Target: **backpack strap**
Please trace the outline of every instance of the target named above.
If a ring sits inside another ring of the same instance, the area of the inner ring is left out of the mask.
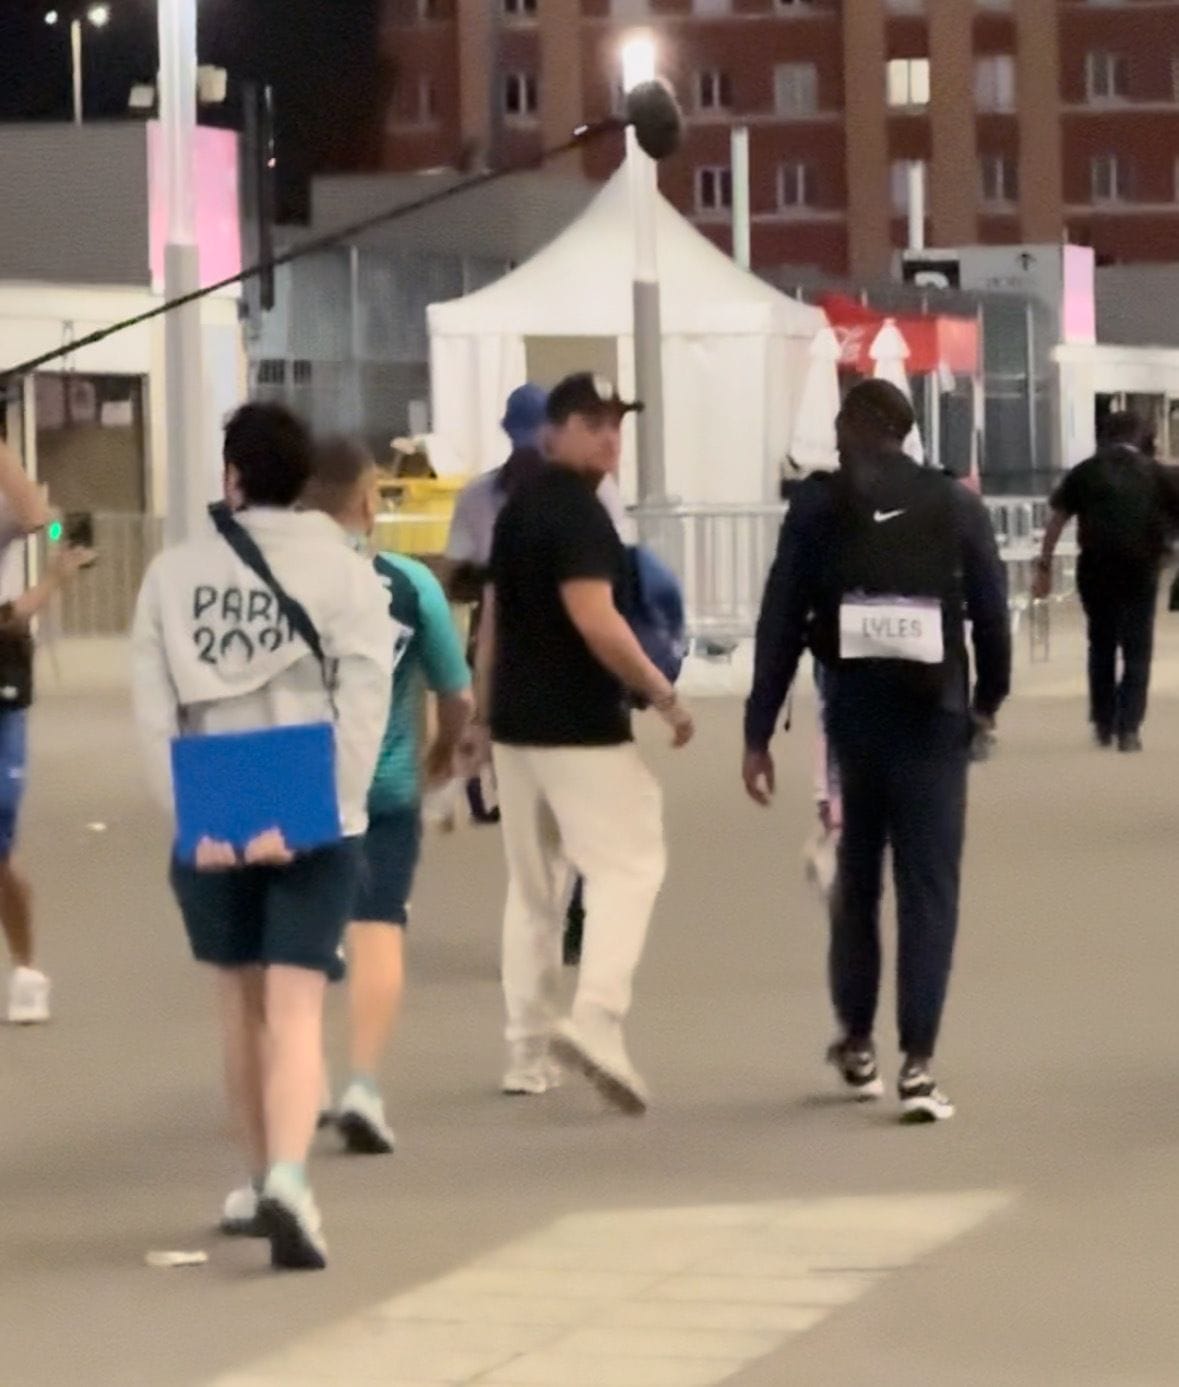
[[[235,517],[226,503],[222,502],[209,506],[209,514],[216,529],[238,557],[267,587],[275,598],[279,611],[295,633],[302,639],[318,662],[326,691],[335,714],[334,684],[317,627],[303,605],[290,595],[277,579],[264,555],[254,539]]]

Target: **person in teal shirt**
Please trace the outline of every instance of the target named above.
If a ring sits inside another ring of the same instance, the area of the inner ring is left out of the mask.
[[[404,984],[403,942],[409,916],[409,900],[421,846],[421,802],[423,785],[448,779],[471,712],[470,673],[443,589],[426,565],[401,555],[383,552],[374,557],[374,567],[388,593],[395,640],[392,708],[370,794],[364,870],[348,938],[350,1021],[350,1080],[333,1118],[350,1151],[368,1154],[390,1153],[396,1144],[375,1075],[400,1007]],[[322,444],[304,501],[332,516],[359,547],[369,542],[379,505],[376,464],[364,446],[348,438]],[[437,696],[437,735],[423,758],[421,742],[427,692]]]

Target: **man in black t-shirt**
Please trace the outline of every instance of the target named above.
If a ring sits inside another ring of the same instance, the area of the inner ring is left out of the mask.
[[[583,1071],[622,1111],[642,1113],[647,1093],[626,1052],[621,1029],[665,867],[660,789],[632,742],[630,696],[648,700],[672,728],[675,746],[687,745],[695,729],[669,682],[649,660],[625,619],[629,566],[627,552],[595,491],[603,478],[618,471],[621,421],[629,409],[608,380],[582,373],[559,383],[548,399],[550,465],[512,494],[497,523],[477,663],[478,710],[492,737],[509,875],[503,965],[509,1059],[505,1093],[541,1094],[558,1082],[554,1058]],[[556,1024],[555,995],[561,966],[564,860],[585,878],[586,927],[579,986],[570,1019]]]
[[[1088,622],[1090,714],[1098,744],[1133,753],[1141,750],[1140,730],[1147,708],[1160,568],[1170,534],[1179,526],[1179,497],[1165,470],[1148,454],[1148,430],[1133,413],[1115,413],[1106,420],[1098,453],[1072,469],[1051,497],[1052,516],[1046,529],[1033,592],[1038,599],[1050,595],[1053,555],[1063,529],[1075,516],[1079,539],[1078,588]],[[1122,657],[1122,675],[1118,680],[1118,655]]]

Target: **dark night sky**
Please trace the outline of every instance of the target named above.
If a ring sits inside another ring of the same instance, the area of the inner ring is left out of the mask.
[[[289,216],[303,211],[307,175],[321,167],[363,167],[375,157],[381,79],[376,58],[377,0],[198,0],[200,61],[227,68],[232,79],[270,81],[275,90],[282,211]],[[81,0],[0,0],[0,120],[69,119],[70,110],[69,50],[66,29],[46,27],[43,15],[52,7],[66,14]],[[155,6],[152,0],[110,0],[113,18],[105,31],[86,30],[85,100],[87,119],[126,118],[127,98],[133,83],[151,80],[156,68]],[[232,107],[218,119],[237,120]]]

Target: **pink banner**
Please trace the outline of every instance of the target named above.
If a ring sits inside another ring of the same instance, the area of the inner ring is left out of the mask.
[[[238,156],[238,138],[235,132],[198,126],[196,148],[197,206],[197,237],[202,288],[241,272],[242,266]],[[150,267],[153,290],[162,291],[164,279],[164,250],[167,234],[168,216],[162,127],[157,120],[148,123],[148,160],[150,223]]]

